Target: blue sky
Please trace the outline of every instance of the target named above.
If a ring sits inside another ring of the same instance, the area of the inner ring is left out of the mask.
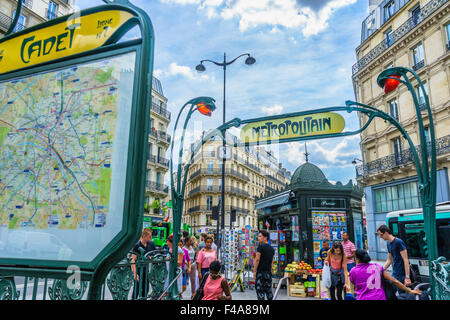
[[[226,116],[228,120],[237,117],[244,119],[283,113],[294,112],[344,104],[345,100],[354,100],[354,96],[351,78],[351,68],[355,61],[355,49],[360,43],[361,23],[368,13],[368,0],[152,0],[148,1],[134,0],[134,4],[146,10],[152,21],[155,32],[155,48],[154,75],[161,80],[164,93],[168,100],[168,107],[173,119],[168,132],[172,135],[173,123],[180,108],[186,101],[197,96],[210,96],[216,98],[218,109],[208,120],[197,114],[190,124],[191,130],[186,137],[185,145],[188,146],[191,139],[198,139],[202,132],[216,127],[222,122],[223,72],[220,67],[205,63],[206,71],[200,74],[195,71],[195,67],[203,58],[222,62],[225,51],[229,60],[243,53],[249,53],[256,58],[256,63],[250,67],[244,64],[244,57],[227,68]],[[355,157],[360,158],[359,135],[346,138],[308,141],[309,161],[322,169],[329,180],[346,182],[355,178],[355,169],[351,162]],[[275,146],[273,150],[285,167],[292,172],[304,161],[304,143],[293,142]],[[346,129],[353,130],[358,127],[356,115],[346,116]],[[100,0],[75,1],[81,9],[102,4]]]

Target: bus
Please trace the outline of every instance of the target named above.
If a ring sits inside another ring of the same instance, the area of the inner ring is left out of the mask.
[[[429,282],[429,275],[428,258],[423,246],[426,245],[425,236],[423,215],[422,208],[417,209],[413,209],[396,211],[388,213],[386,217],[386,223],[392,231],[394,236],[400,238],[405,242],[407,249],[409,261],[413,269],[420,278],[420,282]],[[450,202],[438,203],[436,209],[436,227],[438,247],[438,256],[442,256],[450,261]]]

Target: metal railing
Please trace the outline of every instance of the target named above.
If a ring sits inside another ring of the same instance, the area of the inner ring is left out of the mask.
[[[192,207],[187,210],[189,213],[196,212],[212,212],[212,208],[210,206],[202,205],[198,205],[193,207]],[[249,214],[251,210],[247,209],[233,206],[225,206],[225,212],[229,212],[231,211],[231,207],[234,209],[236,209],[236,213],[243,214]],[[219,209],[220,211],[220,207],[219,205]]]
[[[212,169],[202,168],[203,169],[199,169],[190,175],[189,178],[191,180],[201,175],[221,175],[222,173],[222,169],[220,168],[216,169]],[[225,174],[234,176],[242,180],[249,182],[250,180],[247,176],[233,169],[225,169]]]
[[[149,135],[159,140],[169,144],[171,143],[171,136],[165,132],[161,130],[152,129],[149,131]]]
[[[12,22],[12,18],[5,14],[1,12],[0,13],[0,28],[6,31],[8,30]],[[21,30],[25,28],[26,27],[18,22],[15,30],[17,31]]]
[[[286,276],[282,278],[281,278],[278,283],[275,293],[273,297],[273,300],[276,300],[277,297],[283,281],[286,280],[286,288],[288,288],[288,281],[290,280],[290,276]]]
[[[160,106],[154,103],[152,103],[150,107],[150,109],[167,119],[170,120],[171,118],[171,114],[167,109]]]
[[[158,164],[168,168],[169,166],[169,160],[162,157],[158,157],[154,155],[149,154],[147,160],[152,163]]]
[[[178,279],[182,274],[181,268],[177,268],[177,277],[169,284],[168,268],[170,256],[169,252],[165,250],[157,250],[142,254],[136,254],[136,260],[132,263],[132,255],[131,251],[121,262],[112,267],[105,281],[102,286],[101,295],[101,300],[159,300],[163,299],[170,288],[175,285]],[[82,281],[78,283],[72,283],[66,280],[45,278],[9,276],[0,276],[0,300],[87,300],[89,283],[88,281]],[[134,275],[133,269],[135,269],[139,278]]]
[[[366,177],[372,174],[380,172],[384,172],[395,169],[400,166],[414,163],[413,153],[412,153],[411,149],[401,150],[401,153],[388,155],[388,156],[375,160],[362,165],[356,166],[356,173],[357,177]],[[437,156],[446,154],[450,152],[450,135],[447,135],[436,140],[436,154]],[[429,153],[431,150],[431,146],[429,142],[427,146]],[[419,155],[420,157],[420,148],[416,146]]]
[[[434,288],[434,300],[450,300],[450,279],[449,275],[450,269],[450,265],[445,257],[440,257],[436,260],[431,262],[431,272],[434,283],[435,283]]]
[[[366,66],[373,61],[392,45],[397,42],[405,35],[428,17],[438,9],[448,2],[448,0],[432,0],[423,7],[418,15],[413,16],[404,23],[392,33],[392,41],[387,42],[386,39],[382,41],[370,51],[355,63],[352,68],[352,75],[354,76]]]
[[[151,181],[147,181],[146,185],[149,190],[152,191],[167,193],[169,192],[169,187],[166,185]]]
[[[198,186],[194,188],[189,192],[189,196],[191,196],[197,193],[202,192],[221,192],[223,187],[219,186],[215,186],[201,185],[203,186]],[[234,194],[246,197],[250,197],[250,194],[245,190],[236,187],[226,186],[225,188],[225,192]]]

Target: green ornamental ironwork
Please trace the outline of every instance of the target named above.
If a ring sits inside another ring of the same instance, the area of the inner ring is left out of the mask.
[[[20,292],[16,291],[16,287],[14,279],[14,277],[6,277],[0,279],[0,300],[16,300],[19,298]]]
[[[126,257],[114,268],[111,271],[109,276],[107,280],[107,285],[111,293],[114,300],[128,300],[129,293],[132,287],[134,282],[133,278],[133,274],[130,267],[131,263],[131,258]]]

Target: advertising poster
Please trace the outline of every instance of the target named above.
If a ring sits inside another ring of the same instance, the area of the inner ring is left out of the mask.
[[[323,242],[319,241],[313,241],[313,249],[314,253],[319,253],[321,248],[321,243]]]

